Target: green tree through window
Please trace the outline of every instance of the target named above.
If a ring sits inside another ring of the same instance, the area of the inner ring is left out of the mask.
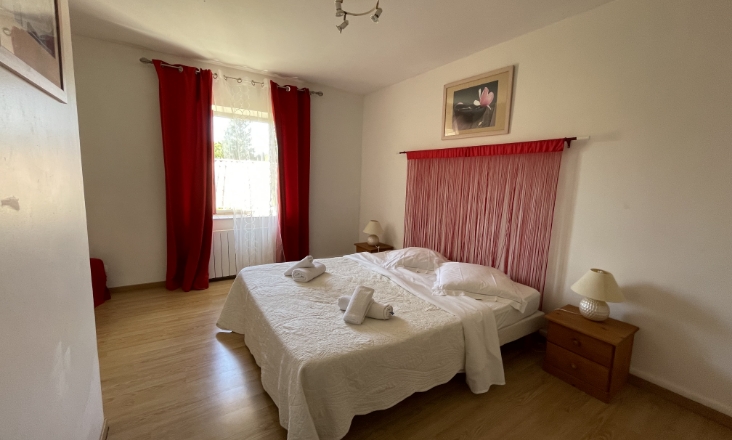
[[[264,154],[256,154],[255,150],[252,144],[252,130],[250,121],[242,119],[232,119],[227,127],[221,144],[222,148],[222,157],[226,159],[242,160],[265,161]]]

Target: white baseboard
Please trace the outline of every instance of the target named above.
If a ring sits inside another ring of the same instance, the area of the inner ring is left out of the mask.
[[[109,428],[106,417],[104,419],[102,429],[100,435],[100,440],[106,440],[108,435]]]
[[[709,398],[690,391],[682,387],[649,373],[644,372],[634,368],[630,368],[630,373],[652,383],[675,393],[681,396],[699,403],[728,416],[732,417],[732,406],[727,405]]]

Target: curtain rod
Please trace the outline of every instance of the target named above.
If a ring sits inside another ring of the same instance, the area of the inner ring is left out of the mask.
[[[583,141],[588,140],[592,137],[588,136],[582,136],[580,137],[570,137],[564,138],[564,139],[567,144],[567,148],[570,148],[572,140],[573,141]],[[401,151],[397,153],[399,154],[406,154],[413,151],[424,151],[422,150],[412,150],[408,151]],[[470,148],[470,146],[466,146],[468,147],[455,147],[458,148]],[[495,144],[498,145],[502,145],[500,144]],[[486,145],[489,146],[491,145]]]
[[[162,66],[167,67],[174,68],[181,72],[183,71],[183,67],[169,64],[164,62],[160,62]],[[231,77],[224,75],[224,80],[228,80],[230,79],[235,80],[239,83],[243,83],[243,79],[239,77]],[[139,60],[141,63],[148,64],[153,64],[152,60],[151,60],[142,56]],[[257,81],[251,80],[250,82],[252,86],[260,85],[260,87],[264,87],[265,83]],[[323,92],[319,91],[309,91],[310,95],[323,96]],[[277,86],[280,88],[284,88],[290,91],[290,86]],[[218,79],[218,73],[214,73],[213,76],[214,79]],[[201,69],[196,67],[196,73],[199,73]],[[298,88],[299,91],[304,91],[305,89]]]

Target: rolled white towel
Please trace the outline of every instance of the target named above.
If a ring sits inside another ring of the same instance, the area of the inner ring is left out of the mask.
[[[291,276],[293,271],[294,270],[298,268],[309,268],[313,267],[313,258],[310,254],[298,262],[294,264],[288,269],[284,272],[285,276]]]
[[[366,313],[373,301],[372,297],[373,297],[374,290],[370,288],[362,286],[357,286],[347,307],[344,316],[344,321],[351,324],[361,324],[365,318]]]
[[[393,314],[393,307],[387,303],[386,305],[373,301],[369,307],[366,313],[366,317],[374,319],[389,320]],[[350,302],[351,298],[350,296],[341,296],[338,300],[338,304],[340,309],[344,311],[346,310]]]
[[[304,267],[297,268],[292,271],[292,277],[294,281],[302,283],[308,282],[324,273],[326,270],[326,266],[323,264],[318,262],[314,262],[312,267]]]

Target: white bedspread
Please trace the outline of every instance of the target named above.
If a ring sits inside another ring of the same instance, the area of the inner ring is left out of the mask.
[[[465,348],[465,366],[466,380],[472,392],[477,394],[487,392],[490,386],[496,384],[504,385],[505,381],[496,322],[493,310],[486,302],[476,300],[467,296],[457,296],[453,297],[431,294],[436,276],[434,272],[418,273],[403,267],[388,269],[384,267],[386,254],[357,253],[345,257],[358,262],[376,272],[382,274],[413,294],[435,305],[459,318],[463,325]]]
[[[471,391],[484,393],[492,383],[504,384],[495,320],[492,337],[487,338],[482,349],[475,348],[478,337],[485,336],[493,315],[489,307],[477,308],[456,297],[427,298],[421,287],[429,283],[428,274],[399,274],[405,270],[386,271],[378,266],[378,261],[364,257],[359,262],[346,258],[321,260],[328,268],[327,273],[305,284],[299,284],[282,274],[289,264],[276,264],[244,269],[238,275],[228,296],[217,325],[221,328],[244,334],[246,344],[260,367],[263,386],[279,408],[280,423],[288,430],[288,439],[340,439],[347,433],[353,416],[391,407],[415,392],[424,391],[447,381],[465,367]],[[386,321],[369,319],[357,326],[346,324],[337,303],[338,297],[352,292],[358,284],[374,288],[374,301],[393,305],[396,316]],[[451,305],[439,303],[447,299]]]

